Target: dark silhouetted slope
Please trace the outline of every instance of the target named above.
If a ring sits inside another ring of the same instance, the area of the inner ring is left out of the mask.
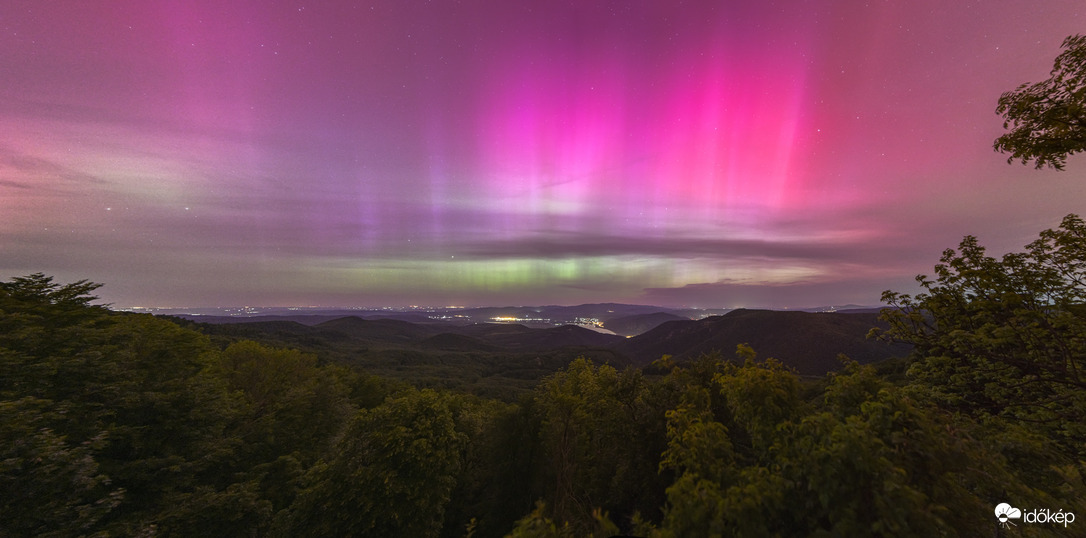
[[[603,323],[603,327],[620,335],[627,336],[635,336],[646,332],[666,322],[675,321],[690,320],[688,318],[665,312],[654,312],[656,313],[634,315],[621,317],[608,320]]]
[[[445,329],[393,319],[365,319],[355,316],[349,316],[317,324],[314,328],[323,334],[336,333],[360,340],[381,342],[414,343],[444,331]]]
[[[497,351],[499,348],[484,341],[468,335],[451,333],[446,332],[427,338],[420,343],[421,347],[426,348],[447,351],[480,352],[490,352]]]
[[[625,339],[621,336],[605,334],[581,327],[570,325],[540,329],[535,329],[516,324],[479,324],[461,328],[457,332],[475,337],[486,342],[509,350],[524,351],[536,351],[551,350],[566,347],[595,347],[610,348]]]
[[[644,365],[666,354],[680,360],[694,358],[703,353],[719,351],[727,358],[733,358],[737,345],[747,342],[763,358],[772,357],[780,360],[805,375],[820,375],[840,367],[837,356],[842,353],[863,364],[906,355],[910,348],[904,344],[889,344],[865,338],[870,329],[880,325],[875,314],[812,313],[759,310],[737,310],[727,314],[694,321],[671,321],[643,334],[626,340],[614,348],[637,364]]]

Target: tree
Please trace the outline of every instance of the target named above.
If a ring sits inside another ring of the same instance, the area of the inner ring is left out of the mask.
[[[666,425],[662,409],[654,412],[645,379],[639,372],[631,370],[620,372],[608,365],[595,366],[587,358],[577,358],[564,370],[545,379],[537,389],[535,404],[541,415],[541,443],[546,452],[545,479],[549,484],[545,492],[550,514],[555,520],[568,523],[578,532],[589,532],[598,520],[591,510],[602,509],[614,515],[616,520],[624,523],[636,512],[655,511],[666,483],[660,481],[658,457],[665,448]]]
[[[456,430],[450,397],[429,389],[406,391],[373,409],[359,411],[349,424],[330,461],[313,467],[311,487],[299,495],[290,511],[279,515],[276,532],[289,536],[435,536],[441,531],[446,506],[449,502],[462,468],[462,453],[468,438]]]
[[[63,536],[85,532],[121,503],[125,491],[111,486],[109,477],[102,473],[94,457],[95,451],[101,448],[106,436],[104,432],[97,437],[75,445],[53,430],[55,409],[51,401],[26,397],[16,401],[0,400],[0,455],[0,513],[4,514],[3,536]]]
[[[1053,504],[1057,495],[1069,506],[1080,506],[1074,487],[1081,483],[1071,469],[1063,476],[1048,470],[1043,445],[1015,426],[992,430],[936,408],[925,398],[917,397],[923,386],[898,387],[879,377],[874,368],[846,360],[844,370],[829,375],[821,395],[805,402],[796,397],[800,381],[775,361],[746,361],[742,366],[730,365],[716,379],[716,388],[727,397],[728,411],[722,416],[712,414],[706,388],[690,385],[678,406],[668,412],[668,446],[660,463],[679,475],[667,492],[665,516],[659,527],[641,533],[656,538],[696,536],[972,536],[992,523],[990,499],[1006,496],[1030,505]],[[1041,472],[1054,475],[1054,480],[1039,480],[1035,474],[1039,467],[1018,467],[1015,451],[1042,458]],[[740,356],[753,357],[751,349],[740,345]],[[742,438],[754,440],[743,455]]]
[[[307,465],[315,461],[347,420],[352,410],[348,400],[348,386],[337,376],[338,372],[333,366],[318,366],[316,356],[291,349],[277,349],[249,341],[240,341],[229,345],[221,354],[212,371],[226,380],[229,389],[241,391],[252,413],[250,421],[243,429],[245,442],[259,447],[265,454],[253,454],[249,457],[274,458],[282,454],[293,454]]]
[[[154,531],[182,535],[239,535],[256,528],[271,516],[268,504],[256,498],[247,484],[235,483],[238,439],[231,433],[242,405],[208,369],[215,351],[207,337],[151,315],[114,313],[89,303],[96,298],[88,294],[99,286],[85,281],[64,285],[53,284],[52,277],[36,274],[0,283],[0,408],[5,418],[0,439],[0,511],[5,515],[4,530],[46,535],[135,535]]]
[[[725,366],[725,371],[717,376],[716,381],[721,388],[720,392],[725,396],[735,422],[746,434],[754,453],[763,451],[769,446],[779,424],[794,419],[800,412],[800,383],[794,372],[773,358],[757,362],[754,350],[744,343],[737,347],[737,356],[745,361],[741,367],[731,362]]]
[[[957,250],[947,249],[936,267],[934,281],[923,275],[916,278],[925,291],[914,296],[887,291],[882,299],[891,306],[880,315],[890,326],[884,337],[911,343],[916,347],[909,374],[913,381],[929,385],[939,405],[980,418],[995,417],[1026,425],[1059,441],[1070,450],[1084,456],[1086,432],[1086,314],[1082,309],[1086,296],[1086,225],[1080,217],[1069,214],[1057,229],[1047,230],[1023,252],[1007,254],[1001,259],[990,258],[974,237],[966,236]]]
[[[710,391],[705,387],[690,385],[686,389],[678,406],[666,412],[667,422],[668,447],[661,456],[660,468],[673,470],[678,476],[674,484],[667,489],[668,501],[662,533],[666,536],[705,536],[720,535],[728,522],[728,510],[734,507],[727,505],[724,489],[736,481],[738,472],[735,466],[735,456],[727,428],[715,419],[710,406]]]
[[[996,111],[1005,118],[1004,127],[1011,130],[995,140],[994,147],[997,151],[1010,154],[1008,163],[1019,160],[1024,164],[1033,161],[1038,169],[1047,166],[1061,171],[1068,156],[1086,150],[1086,35],[1074,35],[1065,39],[1062,45],[1065,51],[1056,57],[1050,76],[1047,80],[1032,84],[1026,83],[1000,97]]]
[[[601,538],[618,536],[620,531],[602,510],[597,509],[592,512],[593,523],[583,532],[579,532],[567,523],[560,526],[554,521],[545,515],[546,507],[544,502],[540,501],[529,515],[517,521],[513,530],[505,536],[509,538]]]

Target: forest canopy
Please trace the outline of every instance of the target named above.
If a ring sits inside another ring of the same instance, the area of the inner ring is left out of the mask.
[[[1083,387],[1077,377],[1086,335],[1081,304],[1083,223],[1070,215],[1058,229],[1048,230],[1024,252],[992,260],[971,237],[945,254],[934,279],[920,278],[927,293],[912,296],[888,293],[890,329],[882,337],[912,340],[917,346],[904,375],[900,364],[861,365],[842,357],[842,368],[820,380],[802,379],[782,364],[741,345],[734,360],[718,354],[679,364],[664,358],[648,371],[575,360],[513,404],[444,390],[417,389],[300,352],[245,340],[219,341],[165,318],[114,312],[92,304],[97,285],[83,281],[61,286],[40,273],[0,284],[0,441],[0,503],[11,536],[212,535],[301,536],[586,536],[917,535],[970,536],[999,524],[991,511],[1001,501],[1086,514],[1083,477]],[[1024,536],[1045,527],[1021,527]]]

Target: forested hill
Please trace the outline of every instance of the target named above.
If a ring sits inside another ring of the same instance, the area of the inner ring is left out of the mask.
[[[462,325],[447,323],[417,323],[388,319],[363,319],[353,315],[308,326],[289,321],[254,321],[200,325],[200,330],[219,337],[248,338],[271,345],[292,347],[319,354],[323,358],[369,369],[380,374],[430,386],[459,388],[491,396],[514,394],[497,386],[525,388],[579,356],[621,368],[628,365],[645,366],[666,355],[678,361],[689,361],[708,353],[718,352],[724,359],[732,359],[738,344],[749,344],[762,356],[775,358],[802,375],[820,376],[842,368],[839,354],[864,364],[907,355],[911,346],[904,343],[889,343],[868,338],[871,328],[887,326],[871,313],[816,313],[758,310],[740,310],[699,320],[678,319],[666,314],[650,318],[661,322],[655,329],[630,338],[605,334],[573,325],[545,328],[530,328],[519,324],[493,323]]]
[[[675,360],[690,360],[707,353],[718,352],[727,357],[741,344],[748,344],[762,356],[775,358],[804,375],[822,375],[842,367],[838,355],[843,354],[860,363],[865,364],[907,355],[912,346],[904,343],[888,343],[866,337],[872,328],[887,326],[874,313],[818,313],[739,309],[726,314],[693,321],[669,321],[651,330],[622,342],[613,349],[630,359],[633,364],[646,365],[664,355],[672,355]]]
[[[365,319],[355,316],[347,316],[307,326],[294,321],[262,321],[208,324],[183,323],[210,336],[221,346],[240,339],[248,339],[272,346],[297,349],[317,355],[322,361],[345,365],[387,378],[404,381],[420,387],[452,389],[512,401],[531,389],[544,377],[557,371],[579,356],[623,369],[630,361],[608,348],[624,337],[604,334],[577,326],[566,326],[536,329],[517,324],[501,324],[493,323],[464,326],[448,323],[414,323],[393,319]]]
[[[909,307],[893,312],[887,334],[916,343],[907,379],[882,377],[874,367],[846,361],[839,371],[816,380],[804,379],[776,359],[755,360],[755,349],[739,345],[737,362],[712,353],[681,362],[658,360],[654,375],[569,356],[570,352],[617,353],[578,345],[603,335],[572,326],[538,331],[512,325],[480,326],[473,335],[441,332],[407,323],[344,318],[315,329],[289,321],[221,326],[314,346],[316,353],[258,343],[241,334],[201,334],[194,324],[94,307],[91,282],[59,285],[40,273],[0,285],[0,536],[176,536],[603,537],[624,534],[658,538],[686,536],[974,536],[981,529],[998,533],[993,507],[1005,503],[1084,515],[1084,386],[1058,368],[1081,363],[1086,320],[1074,311],[1044,307],[1001,320],[1002,304],[952,300],[954,288],[934,288],[940,302],[922,303],[947,324],[948,332],[915,332],[916,298],[892,296]],[[402,373],[419,354],[404,344],[432,347],[434,375],[468,371],[504,386],[518,377],[526,384],[511,401],[408,385]],[[400,380],[385,378],[363,363],[327,359],[326,351],[350,342],[353,335],[365,335],[369,353]],[[744,312],[688,324],[696,330],[773,314]],[[1014,328],[996,340],[967,328],[980,318]],[[565,339],[575,344],[545,352],[492,351]],[[974,305],[975,311],[955,312],[938,305]],[[833,325],[836,314],[810,318]]]

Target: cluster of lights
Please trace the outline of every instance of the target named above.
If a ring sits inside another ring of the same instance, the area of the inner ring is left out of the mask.
[[[550,322],[552,320],[545,318],[522,318],[511,316],[496,316],[489,319],[492,321],[500,323],[525,322],[544,323]]]

